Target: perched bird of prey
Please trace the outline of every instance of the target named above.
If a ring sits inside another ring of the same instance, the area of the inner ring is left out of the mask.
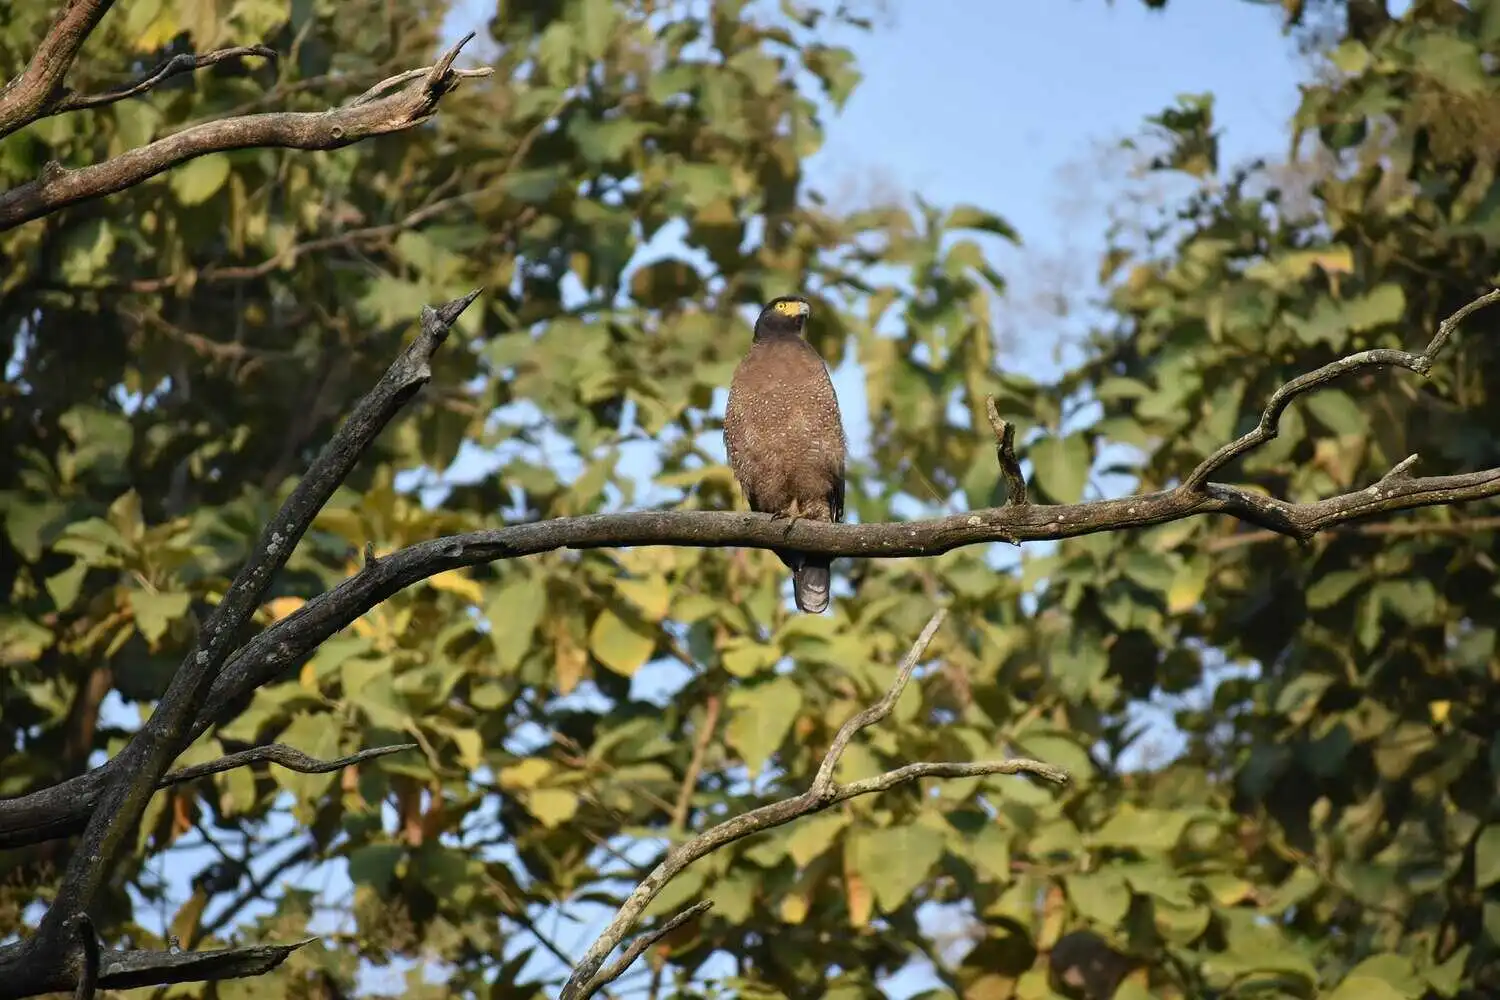
[[[777,516],[839,522],[844,512],[846,442],[836,395],[824,360],[803,337],[811,306],[798,296],[776,298],[764,307],[755,324],[752,346],[734,373],[723,424],[729,463],[752,510]],[[775,550],[792,572],[796,604],[803,612],[822,613],[829,605],[831,557],[788,550]]]

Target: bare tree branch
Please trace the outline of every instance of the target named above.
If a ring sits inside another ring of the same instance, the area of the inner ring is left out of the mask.
[[[986,396],[986,414],[996,439],[997,460],[1007,487],[1006,503],[1010,506],[1026,506],[1029,502],[1028,489],[1015,452],[1014,440],[1016,427],[1000,417],[994,396]]]
[[[249,57],[259,57],[275,62],[278,56],[275,50],[263,45],[229,47],[204,54],[181,53],[166,60],[150,73],[132,84],[98,94],[80,94],[66,93],[44,110],[39,118],[79,110],[89,109],[107,105],[145,93],[167,79],[226,61],[243,59]]]
[[[1311,392],[1344,375],[1367,368],[1395,366],[1407,369],[1425,377],[1442,349],[1459,324],[1475,311],[1500,300],[1500,287],[1463,306],[1441,322],[1432,340],[1421,354],[1388,349],[1368,350],[1337,360],[1296,378],[1275,390],[1257,426],[1238,439],[1225,445],[1198,465],[1181,485],[1186,490],[1203,490],[1209,476],[1233,460],[1274,439],[1279,433],[1279,418],[1294,398]],[[1414,461],[1417,456],[1411,456],[1391,474],[1397,473]]]
[[[65,77],[85,41],[112,6],[115,0],[67,0],[38,47],[26,69],[0,89],[0,138],[10,135],[41,117],[48,105],[60,92]]]
[[[74,916],[84,912],[109,874],[118,853],[133,835],[143,810],[169,764],[190,742],[192,725],[215,678],[262,599],[273,573],[283,565],[317,514],[388,422],[431,377],[430,361],[456,319],[478,294],[477,290],[437,308],[423,307],[420,333],[361,401],[266,527],[249,558],[201,630],[198,642],[177,670],[151,716],[114,759],[113,778],[105,784],[51,904],[35,933],[10,954],[0,953],[0,982],[27,985],[67,964],[65,930]]]
[[[636,938],[613,963],[606,967],[595,977],[593,992],[597,992],[623,975],[648,948],[680,927],[708,911],[713,905],[712,900],[702,900],[671,917],[659,927]]]
[[[82,953],[82,964],[75,989],[75,1000],[93,1000],[99,979],[101,960],[101,951],[96,930],[91,919],[85,914],[79,914],[72,918],[71,923],[78,937]]]
[[[110,990],[123,990],[151,986],[260,976],[275,969],[292,953],[317,939],[310,938],[287,945],[264,945],[199,952],[185,951],[101,950],[97,987]],[[43,970],[43,979],[0,978],[0,1000],[14,1000],[43,993],[75,989],[81,972],[76,962],[65,966],[56,966]],[[19,946],[13,945],[0,950],[0,965],[7,954],[19,950]]]
[[[273,743],[230,754],[211,761],[179,769],[165,774],[157,784],[158,789],[259,762],[271,762],[300,773],[325,773],[384,756],[417,748],[418,744],[412,743],[369,748],[347,756],[331,760],[316,759],[290,746]]]
[[[605,959],[629,932],[649,904],[672,879],[695,861],[735,841],[821,811],[846,799],[885,790],[922,777],[955,777],[1027,773],[1060,785],[1069,781],[1067,771],[1038,761],[1021,759],[976,763],[914,763],[885,774],[839,786],[833,778],[839,761],[855,733],[885,719],[890,714],[947,613],[941,609],[932,616],[899,665],[896,677],[880,701],[847,720],[836,734],[809,789],[800,795],[767,805],[720,823],[669,850],[661,861],[626,900],[607,928],[588,949],[560,993],[561,1000],[585,1000],[626,970],[650,940],[601,971]],[[669,921],[660,934],[708,908],[702,902]]]
[[[435,115],[440,99],[457,86],[461,77],[488,74],[489,69],[455,70],[453,63],[469,34],[403,89],[381,98],[320,113],[285,112],[258,114],[201,123],[101,163],[73,170],[49,162],[38,179],[0,195],[0,232],[74,204],[124,190],[183,162],[210,153],[249,148],[281,147],[309,150],[335,150],[367,138],[411,128]]]
[[[1500,529],[1500,516],[1462,519],[1450,522],[1417,521],[1372,523],[1338,526],[1330,529],[1324,534],[1337,536],[1390,537],[1476,535]],[[1286,538],[1282,533],[1260,529],[1252,531],[1245,531],[1210,539],[1204,543],[1207,551],[1216,552]]]
[[[1306,541],[1321,531],[1382,514],[1500,497],[1500,468],[1447,476],[1386,478],[1368,488],[1319,501],[1292,504],[1245,488],[1210,483],[1081,504],[1005,506],[906,523],[833,524],[803,520],[787,523],[758,513],[713,511],[645,511],[564,518],[429,540],[389,554],[255,636],[233,655],[217,679],[192,729],[192,739],[226,716],[231,704],[303,662],[319,645],[391,595],[440,572],[556,550],[655,545],[702,547],[795,548],[842,557],[892,558],[930,556],[971,544],[1053,540],[1106,531],[1138,529],[1205,514],[1224,514],[1274,534]],[[110,760],[101,767],[48,788],[0,802],[0,849],[76,834],[89,817],[117,764]],[[1457,320],[1451,316],[1435,346],[1442,347]],[[1475,308],[1497,299],[1493,292],[1471,304]],[[1475,310],[1464,307],[1459,320]]]

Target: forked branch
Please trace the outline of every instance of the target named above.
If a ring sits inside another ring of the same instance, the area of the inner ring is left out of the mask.
[[[1335,361],[1296,378],[1277,389],[1268,402],[1256,427],[1238,439],[1221,447],[1197,466],[1182,483],[1182,488],[1197,491],[1207,487],[1208,477],[1235,459],[1274,439],[1278,434],[1280,417],[1295,398],[1308,394],[1347,374],[1363,369],[1394,366],[1409,370],[1425,377],[1448,340],[1463,320],[1476,311],[1500,300],[1500,289],[1495,289],[1461,307],[1441,322],[1429,345],[1419,354],[1389,349],[1366,350]],[[1411,456],[1401,464],[1408,468],[1417,458]],[[1405,470],[1398,466],[1392,473]]]
[[[643,511],[582,516],[522,524],[425,541],[386,555],[255,636],[233,655],[217,679],[192,728],[191,739],[224,718],[239,700],[303,663],[319,645],[396,592],[444,571],[558,550],[643,546],[794,548],[834,556],[884,558],[933,556],[966,545],[1060,539],[1101,532],[1139,529],[1196,516],[1221,513],[1273,534],[1305,541],[1322,531],[1382,514],[1500,497],[1500,468],[1447,476],[1411,477],[1408,459],[1370,487],[1319,501],[1293,504],[1250,489],[1209,482],[1194,487],[1192,477],[1174,489],[1070,505],[1016,504],[1019,489],[1005,506],[904,523],[833,524],[801,519],[789,525],[762,514],[720,511]],[[117,765],[113,762],[54,786],[0,803],[0,849],[75,834],[87,820]],[[1497,290],[1480,297],[1445,320],[1422,356],[1394,352],[1413,370],[1425,373],[1460,321],[1500,297]],[[1291,398],[1335,377],[1324,374],[1313,381],[1299,380],[1275,394],[1261,422],[1273,425]],[[1215,468],[1271,437],[1251,433],[1210,458]]]
[[[437,308],[423,308],[419,334],[360,402],[265,528],[248,559],[202,627],[195,646],[179,666],[149,719],[110,762],[111,779],[104,783],[56,893],[35,934],[18,945],[0,949],[0,997],[30,995],[53,988],[61,975],[69,986],[81,974],[67,929],[84,913],[111,872],[117,855],[133,838],[147,801],[162,784],[167,767],[193,739],[192,728],[211,686],[263,598],[273,575],[286,561],[322,507],[352,471],[359,458],[401,408],[431,377],[431,359],[460,314],[479,295],[477,290]],[[196,769],[198,774],[210,772],[220,761]],[[322,764],[300,754],[297,763]],[[100,976],[109,985],[108,965]]]
[[[453,63],[472,33],[445,52],[436,64],[391,79],[407,81],[399,90],[378,98],[371,95],[392,82],[388,80],[343,107],[320,113],[283,112],[248,115],[201,123],[98,164],[69,170],[52,161],[38,179],[0,195],[0,232],[80,202],[121,191],[175,166],[205,154],[250,148],[282,147],[309,150],[334,150],[368,138],[411,128],[428,120],[437,110],[439,101],[465,77],[487,75],[490,68],[455,69]]]
[[[847,720],[835,735],[808,790],[800,795],[770,804],[720,823],[672,849],[625,901],[610,924],[585,953],[560,993],[561,1000],[586,1000],[623,973],[652,942],[710,907],[705,900],[671,918],[666,924],[630,946],[619,960],[605,968],[604,960],[634,928],[642,913],[671,880],[694,862],[735,841],[822,811],[848,799],[889,789],[925,777],[947,778],[1027,773],[1058,785],[1070,780],[1066,770],[1028,759],[972,763],[913,763],[881,775],[842,785],[833,780],[839,762],[855,734],[885,719],[894,708],[947,614],[941,608],[932,616],[900,664],[894,680],[880,701]]]

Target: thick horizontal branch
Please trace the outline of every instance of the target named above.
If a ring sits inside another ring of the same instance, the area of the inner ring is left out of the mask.
[[[278,58],[275,50],[263,45],[229,47],[204,54],[182,53],[172,56],[138,81],[116,89],[96,94],[65,93],[43,111],[41,117],[104,106],[145,93],[168,79],[227,61],[256,57],[274,62]]]
[[[316,939],[309,938],[287,945],[266,945],[198,952],[181,951],[177,952],[137,950],[119,951],[103,950],[99,952],[98,988],[114,990],[260,976],[274,970],[292,953]],[[75,989],[84,970],[83,955],[34,974],[28,969],[26,979],[11,975],[8,964],[22,948],[18,944],[0,949],[0,1000],[7,1000]]]
[[[299,773],[325,773],[395,753],[416,749],[419,745],[412,743],[369,748],[347,756],[331,760],[314,758],[292,747],[273,743],[230,754],[207,762],[179,769],[165,774],[157,784],[158,789],[237,768],[263,762],[275,763]]]
[[[391,595],[444,571],[557,550],[656,545],[774,549],[791,545],[802,550],[854,558],[928,557],[968,545],[1059,539],[1107,531],[1140,529],[1195,516],[1223,514],[1298,540],[1310,538],[1321,530],[1381,514],[1500,497],[1500,468],[1460,475],[1390,480],[1363,490],[1316,502],[1293,504],[1229,485],[1208,484],[1203,492],[1177,489],[1078,504],[1007,506],[912,522],[853,524],[774,520],[768,515],[745,512],[649,511],[592,515],[525,524],[431,540],[389,554],[254,637],[231,658],[216,681],[194,726],[194,738],[222,718],[234,702],[298,665],[322,643]],[[108,762],[100,768],[66,782],[0,804],[0,849],[70,835],[86,820],[113,763]]]
[[[124,190],[185,161],[207,154],[241,149],[275,147],[314,150],[334,150],[371,137],[407,129],[427,121],[437,110],[439,101],[459,83],[460,77],[484,73],[488,70],[455,70],[452,63],[471,34],[447,51],[436,64],[389,96],[374,98],[367,93],[344,107],[320,113],[285,112],[250,115],[202,123],[97,164],[70,170],[50,162],[38,179],[0,195],[0,232],[74,204]]]
[[[839,761],[856,733],[887,718],[893,709],[947,614],[941,609],[932,616],[899,665],[896,677],[880,701],[848,719],[835,735],[807,792],[764,806],[718,824],[666,852],[666,856],[627,898],[612,921],[589,948],[560,992],[560,1000],[586,1000],[624,972],[644,948],[628,950],[620,960],[602,969],[605,958],[620,944],[650,903],[672,879],[694,862],[735,841],[822,811],[850,798],[882,791],[924,777],[963,777],[994,774],[1029,774],[1057,784],[1068,782],[1067,771],[1038,761],[1014,760],[984,763],[915,763],[878,776],[845,785],[836,784],[834,777]],[[697,908],[680,913],[675,920],[685,921]]]
[[[4,138],[43,116],[47,107],[60,93],[64,79],[85,41],[112,6],[115,0],[66,0],[24,71],[0,89],[0,138]]]

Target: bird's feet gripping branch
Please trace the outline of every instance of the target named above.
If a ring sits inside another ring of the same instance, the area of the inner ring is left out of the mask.
[[[805,298],[785,295],[765,305],[755,324],[752,345],[734,373],[723,423],[728,461],[752,510],[783,518],[841,522],[844,510],[846,444],[837,397],[825,361],[804,337],[812,309]],[[792,571],[795,604],[803,612],[822,613],[830,605],[831,557],[791,550],[776,553]]]

